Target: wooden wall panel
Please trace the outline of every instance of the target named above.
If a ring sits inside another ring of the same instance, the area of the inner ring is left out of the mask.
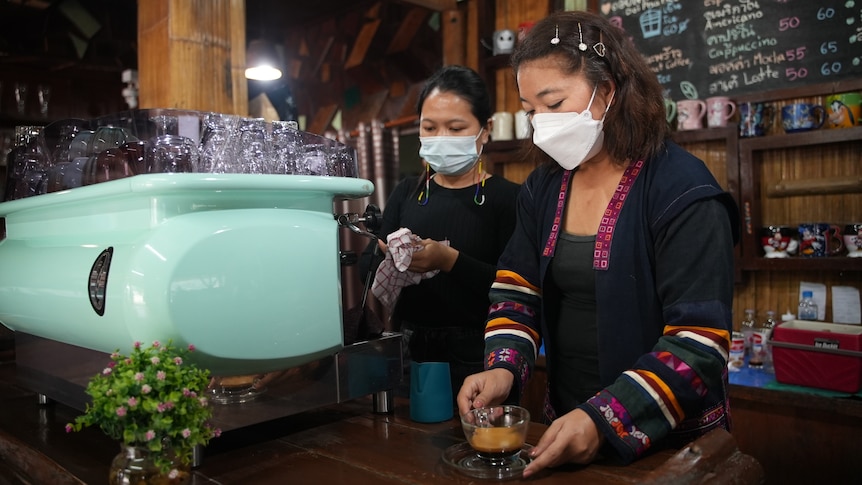
[[[495,0],[495,29],[509,29],[517,31],[519,24],[526,21],[536,21],[548,15],[550,11],[549,1],[514,2],[506,0]],[[496,97],[494,111],[517,112],[521,107],[514,76],[510,68],[506,67],[498,70],[496,74],[495,87]]]

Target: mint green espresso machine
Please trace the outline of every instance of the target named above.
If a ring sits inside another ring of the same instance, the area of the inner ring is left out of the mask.
[[[373,183],[362,178],[306,175],[219,173],[147,173],[0,203],[0,322],[15,332],[17,366],[24,383],[45,398],[83,409],[88,398],[83,391],[88,380],[109,362],[108,354],[117,349],[126,354],[135,342],[172,341],[178,346],[195,345],[194,362],[210,370],[216,383],[214,423],[225,431],[372,394],[376,411],[389,411],[391,393],[401,379],[401,335],[384,333],[345,344],[342,301],[340,232],[363,232],[353,224],[358,218],[334,213],[335,202],[361,198],[373,193]],[[237,384],[218,387],[217,379]],[[241,390],[244,379],[254,384]]]

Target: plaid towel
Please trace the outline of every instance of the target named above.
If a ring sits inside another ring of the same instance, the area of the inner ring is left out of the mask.
[[[417,284],[423,279],[431,278],[437,274],[440,270],[434,270],[424,273],[418,273],[407,270],[412,260],[413,253],[424,248],[420,243],[421,237],[414,235],[408,228],[402,228],[386,236],[388,248],[383,262],[378,266],[372,286],[372,292],[389,310],[393,308],[402,288],[409,285]],[[448,240],[441,243],[448,245]]]

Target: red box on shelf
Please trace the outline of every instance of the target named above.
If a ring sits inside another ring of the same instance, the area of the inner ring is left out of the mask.
[[[771,342],[776,380],[782,383],[805,386],[850,393],[857,393],[862,387],[862,326],[811,321],[793,320],[777,325],[773,331]]]

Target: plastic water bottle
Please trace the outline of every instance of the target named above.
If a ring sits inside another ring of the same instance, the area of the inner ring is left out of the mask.
[[[754,329],[756,325],[755,316],[755,309],[745,309],[745,317],[741,323],[740,330],[743,335],[745,343],[745,348],[747,352],[750,351],[752,334],[754,333]]]
[[[797,315],[800,320],[818,320],[818,308],[813,299],[813,291],[803,291],[802,298],[799,303]]]

